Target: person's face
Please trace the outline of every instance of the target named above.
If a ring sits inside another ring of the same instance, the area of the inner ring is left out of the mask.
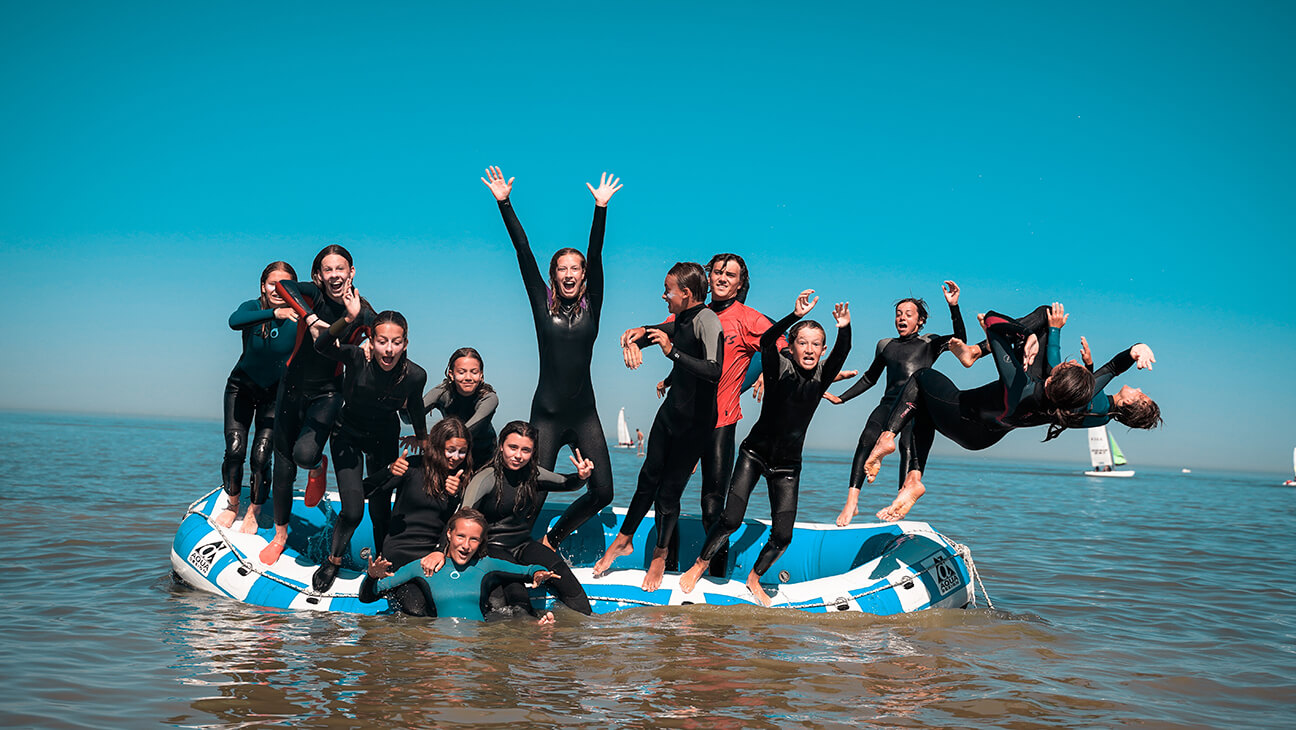
[[[1113,400],[1119,405],[1131,404],[1137,402],[1146,402],[1151,399],[1143,393],[1140,389],[1124,385],[1117,393]]]
[[[669,313],[680,314],[694,304],[690,291],[680,287],[676,276],[669,274],[665,277],[663,299],[667,305]]]
[[[583,259],[579,254],[569,253],[560,257],[557,261],[554,273],[559,295],[565,299],[572,299],[576,297],[585,275],[585,268]]]
[[[467,564],[476,553],[482,541],[483,531],[481,524],[473,520],[459,519],[449,533],[449,550],[451,558],[456,564],[461,566]]]
[[[913,302],[904,302],[896,307],[895,318],[895,326],[898,334],[903,337],[917,332],[920,325],[918,308]]]
[[[344,294],[351,286],[355,271],[343,256],[336,254],[329,254],[322,259],[319,273],[313,277],[316,285],[321,287],[330,298],[340,302]]]
[[[500,447],[506,466],[512,470],[520,470],[530,462],[534,452],[534,440],[516,433],[510,433]]]
[[[813,327],[803,327],[798,332],[793,341],[789,343],[794,363],[803,369],[809,370],[814,368],[825,351],[825,333],[820,329]]]
[[[724,262],[717,262],[712,268],[709,273],[712,300],[716,302],[727,301],[735,298],[738,294],[741,283],[741,268],[736,261],[731,260]]]
[[[287,304],[284,298],[280,296],[275,286],[276,282],[287,280],[292,278],[286,271],[278,270],[270,273],[262,285],[263,293],[271,308],[278,308],[286,306]]]
[[[373,339],[373,347],[374,359],[383,371],[391,371],[399,361],[406,348],[407,342],[404,329],[395,323],[386,322],[374,328]]]
[[[469,356],[463,356],[455,359],[449,374],[459,395],[469,396],[475,393],[483,381],[484,376],[481,364],[476,358]]]
[[[466,461],[468,454],[468,444],[465,438],[454,437],[447,440],[444,445],[444,456],[452,472],[460,468]]]

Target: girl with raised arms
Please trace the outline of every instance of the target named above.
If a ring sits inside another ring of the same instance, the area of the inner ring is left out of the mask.
[[[287,262],[275,261],[265,267],[260,278],[260,297],[242,303],[229,317],[229,327],[242,333],[243,353],[228,377],[224,400],[224,430],[226,447],[222,467],[222,483],[228,499],[226,508],[215,514],[214,521],[222,527],[231,527],[238,514],[244,461],[248,454],[249,429],[255,428],[251,446],[250,505],[239,531],[254,534],[258,528],[259,510],[270,494],[271,461],[275,400],[281,377],[295,341],[297,313],[287,304],[274,285],[280,280],[296,280],[296,273]]]
[[[504,179],[499,167],[490,167],[482,179],[496,199],[515,250],[534,321],[539,352],[539,373],[529,421],[537,429],[536,458],[540,467],[548,470],[554,468],[559,450],[567,444],[594,459],[594,471],[589,480],[589,491],[573,502],[542,540],[545,545],[556,550],[570,533],[613,501],[612,471],[606,439],[598,417],[590,372],[594,342],[597,338],[604,293],[602,251],[608,201],[622,186],[618,178],[603,173],[598,189],[586,183],[596,203],[586,256],[573,248],[559,249],[550,260],[548,285],[543,278],[524,231],[511,205],[510,196],[514,178]]]
[[[483,464],[491,460],[496,444],[496,432],[491,421],[498,407],[499,399],[493,388],[484,381],[484,361],[479,352],[471,347],[462,347],[452,353],[446,368],[444,380],[424,394],[423,403],[427,413],[437,410],[446,418],[455,417],[462,421],[471,434],[473,447],[473,463]]]
[[[802,452],[807,428],[825,392],[842,368],[851,346],[849,303],[836,304],[833,313],[838,333],[832,350],[825,359],[826,337],[823,327],[813,320],[798,322],[818,303],[813,290],[805,290],[796,299],[793,312],[768,329],[760,340],[765,393],[760,416],[740,448],[721,522],[710,530],[700,557],[680,578],[681,591],[691,592],[719,550],[727,544],[729,537],[742,523],[751,493],[762,474],[766,479],[771,507],[772,526],[768,538],[745,582],[762,606],[772,604],[759,580],[783,553],[792,539],[797,507]],[[777,345],[779,333],[795,323],[788,335],[791,357],[781,353]]]

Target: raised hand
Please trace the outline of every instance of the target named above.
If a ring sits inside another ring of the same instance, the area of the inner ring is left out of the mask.
[[[402,450],[400,457],[393,462],[389,467],[391,474],[398,477],[403,475],[408,471],[409,463],[407,459],[410,447],[406,446]]]
[[[811,301],[811,295],[815,293],[813,289],[807,289],[799,294],[794,305],[794,313],[799,317],[803,317],[812,310],[817,303],[819,297],[815,296]]]
[[[343,302],[346,308],[346,313],[345,318],[348,323],[354,322],[360,314],[362,306],[362,301],[357,289],[352,285],[348,290],[343,293]]]
[[[445,491],[452,496],[457,494],[463,478],[464,470],[462,468],[454,474],[447,477],[445,483]]]
[[[949,306],[958,306],[960,290],[957,284],[951,280],[944,280],[942,289],[944,296]]]
[[[599,188],[596,188],[587,182],[587,186],[594,197],[598,207],[606,207],[609,200],[622,186],[619,179],[604,171],[601,175]]]
[[[1087,368],[1092,369],[1093,365],[1093,361],[1089,345],[1084,336],[1081,336],[1081,356],[1083,361]]]
[[[836,322],[836,327],[840,329],[849,325],[850,323],[849,302],[838,303],[834,306],[833,315]]]
[[[1137,369],[1152,369],[1152,364],[1156,362],[1151,348],[1145,344],[1139,343],[1131,348],[1130,355],[1136,360]]]
[[[1063,305],[1059,302],[1054,302],[1049,310],[1048,319],[1048,324],[1050,328],[1061,328],[1066,324],[1068,317],[1064,310]]]
[[[486,177],[480,178],[485,185],[489,188],[496,199],[501,202],[509,198],[514,180],[512,177],[505,181],[499,167],[495,166],[486,168]]]
[[[574,455],[569,457],[571,461],[576,467],[579,475],[581,479],[588,479],[594,469],[594,463],[590,460],[582,457],[579,449],[574,449]]]
[[[390,571],[391,563],[387,559],[380,555],[376,561],[371,557],[367,558],[368,565],[367,570],[368,575],[375,579],[379,579],[389,577],[394,574]]]

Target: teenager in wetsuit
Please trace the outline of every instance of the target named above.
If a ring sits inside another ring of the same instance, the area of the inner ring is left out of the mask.
[[[296,340],[278,391],[274,429],[273,497],[275,536],[258,557],[267,566],[277,561],[286,545],[293,498],[293,484],[298,466],[312,470],[306,506],[312,506],[322,497],[325,463],[323,449],[342,406],[342,365],[318,352],[313,344],[333,323],[345,316],[344,294],[351,290],[355,272],[351,255],[343,246],[328,245],[318,253],[312,265],[311,282],[279,281],[275,288],[299,316]],[[372,308],[363,305],[361,317],[340,340],[350,342],[373,317]]]
[[[539,466],[534,458],[538,432],[530,423],[515,421],[506,425],[500,433],[499,446],[491,462],[476,473],[468,484],[464,496],[463,506],[482,511],[487,517],[491,532],[487,548],[490,556],[522,563],[538,563],[558,576],[546,586],[563,604],[585,615],[592,613],[584,590],[564,560],[553,549],[531,538],[537,516],[549,492],[578,490],[596,469],[596,465],[576,450],[570,460],[577,469],[577,474],[560,475]],[[505,590],[509,605],[521,604],[527,600],[525,596],[519,596],[515,588]]]
[[[492,457],[496,446],[496,432],[492,423],[492,418],[498,407],[499,399],[494,389],[484,381],[484,364],[481,354],[473,347],[462,347],[453,352],[447,365],[443,381],[426,392],[423,399],[424,408],[428,414],[437,409],[445,418],[456,417],[464,423],[472,434],[473,462],[477,464],[487,463]]]
[[[759,338],[773,323],[769,318],[744,303],[750,287],[747,265],[740,255],[722,252],[712,257],[706,268],[711,297],[708,308],[717,313],[724,335],[722,370],[717,386],[717,420],[701,456],[702,476],[701,511],[704,530],[708,530],[720,520],[734,465],[736,428],[741,418],[740,395],[744,388],[749,365],[759,352]],[[621,339],[625,364],[631,369],[637,369],[642,362],[642,351],[636,343],[647,334],[645,326],[626,330]],[[712,575],[723,576],[728,552],[722,550],[712,562]],[[655,327],[671,335],[674,329],[674,315]],[[780,334],[779,349],[786,347],[786,341]],[[677,551],[677,539],[670,551],[672,557]],[[675,569],[670,564],[673,560],[668,558],[668,569]]]
[[[251,502],[239,531],[253,534],[258,528],[258,513],[270,492],[272,441],[276,392],[295,339],[297,314],[285,302],[275,289],[275,283],[285,279],[296,279],[296,273],[288,263],[276,260],[264,268],[260,280],[261,296],[240,305],[229,317],[229,328],[242,333],[243,353],[228,377],[224,400],[224,431],[226,447],[222,467],[222,483],[227,496],[227,506],[215,515],[214,521],[222,527],[231,527],[236,518],[239,507],[244,461],[248,454],[248,431],[255,426],[250,459],[251,475],[249,481]]]
[[[537,585],[552,578],[554,574],[541,565],[521,565],[507,560],[486,556],[488,528],[485,516],[477,510],[463,509],[452,516],[447,526],[448,557],[451,565],[440,571],[430,572],[417,560],[406,563],[393,574],[390,570],[392,563],[383,557],[371,561],[359,595],[361,602],[372,602],[385,593],[394,593],[404,587],[413,587],[396,601],[401,610],[410,615],[434,617],[448,617],[484,620],[492,613],[487,599],[493,589],[502,584],[530,582]],[[553,614],[547,612],[540,624],[553,623]]]
[[[760,339],[765,393],[760,416],[740,448],[721,522],[709,530],[704,548],[694,565],[680,579],[681,591],[690,592],[729,537],[742,523],[752,490],[762,474],[766,479],[771,507],[772,526],[768,538],[748,576],[747,585],[761,605],[769,606],[771,602],[759,580],[786,549],[792,538],[796,514],[803,445],[808,426],[825,392],[843,366],[852,344],[848,303],[836,304],[833,313],[838,332],[832,351],[824,358],[826,335],[821,325],[811,320],[797,323],[816,305],[819,297],[810,298],[814,290],[805,290],[797,297],[793,312],[771,327]],[[777,343],[778,333],[797,322],[788,335],[791,358],[780,353]]]
[[[878,381],[885,369],[886,386],[881,400],[870,414],[860,435],[853,459],[846,502],[836,521],[837,526],[846,526],[857,513],[858,498],[866,477],[864,464],[884,426],[885,420],[906,381],[921,368],[932,367],[937,358],[946,350],[951,339],[966,340],[965,325],[958,305],[960,290],[954,281],[946,280],[942,291],[949,307],[954,333],[950,335],[918,334],[929,316],[923,299],[908,298],[899,300],[895,306],[896,337],[879,340],[872,363],[857,383],[837,397],[827,397],[832,403],[844,403],[868,390]],[[903,489],[914,449],[912,426],[906,426],[899,439],[900,460],[898,488]],[[929,431],[925,436],[933,438]]]
[[[569,247],[558,250],[550,260],[548,286],[542,276],[526,236],[509,200],[514,177],[505,181],[498,167],[491,167],[483,180],[496,199],[516,253],[533,317],[539,351],[539,372],[529,420],[538,430],[536,461],[543,469],[553,469],[562,446],[579,449],[596,463],[585,494],[573,502],[542,541],[554,550],[572,532],[613,500],[612,472],[606,438],[598,418],[590,371],[594,343],[597,337],[604,294],[602,251],[608,201],[622,186],[618,178],[603,173],[598,189],[586,183],[596,202],[587,255]]]
[[[968,451],[990,448],[1014,428],[1051,424],[1063,429],[1068,421],[1066,412],[1085,405],[1093,395],[1093,374],[1074,361],[1056,364],[1042,380],[1029,372],[1039,348],[1038,336],[1016,321],[990,311],[983,320],[1000,379],[969,391],[961,391],[945,376],[931,368],[921,369],[907,381],[865,466],[870,483],[877,475],[883,456],[895,452],[895,435],[913,420],[917,446],[932,441],[916,437],[922,430],[935,429]],[[916,448],[910,476],[894,501],[876,514],[883,521],[899,521],[926,491],[920,479],[929,453],[926,449]],[[1066,317],[1056,317],[1049,325],[1060,329]]]
[[[312,584],[316,592],[325,592],[333,583],[354,532],[363,516],[366,499],[362,473],[367,461],[369,474],[373,476],[397,459],[400,435],[400,421],[396,412],[403,411],[413,424],[415,442],[422,442],[427,434],[421,396],[427,381],[426,371],[407,357],[408,324],[400,312],[384,311],[376,316],[372,323],[371,356],[362,347],[337,343],[336,338],[353,324],[361,312],[361,298],[353,287],[343,296],[348,312],[317,340],[316,347],[323,354],[344,364],[344,404],[330,441],[341,506],[334,528],[330,555],[315,573]],[[383,493],[368,501],[374,539],[374,553],[381,553],[391,511],[390,495]]]
[[[605,573],[618,557],[633,553],[633,536],[651,505],[656,511],[657,542],[642,588],[649,592],[659,588],[679,517],[680,499],[691,473],[711,439],[717,417],[716,388],[723,372],[724,336],[718,315],[705,306],[706,278],[701,266],[691,262],[677,262],[665,277],[663,298],[675,318],[671,334],[653,327],[636,345],[656,344],[674,364],[670,375],[671,387],[656,416],[649,434],[646,454],[635,491],[617,537],[594,566],[595,576]]]

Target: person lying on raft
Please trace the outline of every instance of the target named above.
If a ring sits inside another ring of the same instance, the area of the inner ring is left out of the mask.
[[[950,311],[953,335],[919,334],[928,318],[925,300],[910,297],[900,300],[894,304],[896,336],[877,341],[873,361],[860,379],[838,397],[826,393],[828,401],[838,404],[844,403],[865,392],[877,382],[885,370],[886,386],[880,402],[871,412],[859,437],[852,464],[846,502],[836,520],[838,526],[846,526],[857,513],[858,496],[866,478],[864,465],[905,382],[919,369],[932,366],[953,339],[966,340],[967,336],[959,305],[960,289],[954,281],[946,280],[942,291]],[[903,489],[913,456],[913,434],[911,424],[899,436],[900,459],[898,489]]]
[[[298,467],[311,469],[306,492],[306,506],[315,506],[324,493],[326,462],[322,452],[342,405],[342,366],[315,350],[314,341],[347,313],[343,295],[352,290],[355,272],[351,254],[341,245],[328,245],[317,254],[312,265],[310,282],[299,282],[288,279],[276,282],[276,290],[299,315],[297,337],[278,391],[274,427],[273,499],[275,536],[259,556],[262,563],[270,565],[277,561],[286,544],[293,499],[293,485]],[[375,312],[362,299],[362,311],[358,321],[338,340],[352,342],[366,332]]]
[[[617,537],[594,566],[596,577],[607,572],[618,557],[633,553],[633,536],[651,506],[656,510],[657,542],[642,587],[644,591],[656,591],[660,585],[679,518],[681,496],[693,469],[704,452],[716,424],[717,386],[723,371],[724,334],[718,315],[705,306],[707,280],[700,264],[678,261],[665,276],[663,297],[670,313],[676,316],[670,333],[651,327],[637,345],[655,344],[674,365],[669,376],[673,384],[657,413],[648,438],[647,451],[635,491]]]
[[[554,550],[531,538],[535,522],[549,492],[574,491],[582,487],[595,469],[595,464],[576,450],[571,460],[578,470],[576,474],[558,475],[535,464],[536,428],[526,422],[512,421],[501,430],[499,446],[491,462],[476,473],[466,487],[463,505],[486,514],[491,534],[486,548],[492,557],[523,563],[537,563],[556,574],[556,579],[548,582],[546,588],[571,609],[586,615],[591,613],[590,604],[583,588],[567,564]],[[505,600],[512,606],[530,599],[515,586],[505,586]]]
[[[493,426],[492,419],[498,407],[499,399],[493,387],[484,381],[484,362],[479,352],[471,347],[462,347],[452,353],[446,368],[444,381],[428,390],[423,399],[424,410],[429,414],[434,410],[440,411],[444,418],[456,417],[466,425],[470,433],[473,446],[473,463],[484,464],[492,458],[496,445],[496,432]]]
[[[327,591],[335,579],[353,535],[363,516],[366,500],[362,471],[367,463],[370,477],[386,469],[398,457],[401,425],[396,412],[403,411],[412,423],[416,442],[422,442],[428,436],[421,397],[427,380],[426,371],[407,357],[408,329],[406,319],[397,311],[383,311],[373,321],[370,348],[338,343],[336,338],[358,318],[361,310],[360,294],[353,288],[343,296],[348,312],[317,339],[316,347],[321,353],[345,365],[344,404],[330,441],[341,506],[334,527],[330,555],[313,575],[312,586],[319,593]],[[389,495],[384,493],[368,500],[374,540],[374,553],[381,554],[390,516],[391,506]]]
[[[613,501],[613,477],[607,442],[598,417],[590,370],[594,344],[597,337],[604,295],[602,253],[608,201],[622,186],[618,178],[604,172],[598,188],[586,183],[596,202],[586,257],[576,248],[562,248],[555,252],[550,260],[548,286],[542,276],[525,233],[509,200],[514,178],[504,179],[499,167],[491,167],[482,181],[495,197],[514,248],[533,317],[539,351],[539,372],[529,420],[537,430],[536,457],[539,467],[552,470],[563,445],[580,450],[595,461],[595,470],[589,480],[587,493],[575,500],[543,539],[543,544],[556,550],[569,534]]]
[[[230,316],[229,327],[242,333],[242,355],[228,377],[224,400],[224,430],[226,447],[222,467],[222,484],[227,496],[227,506],[215,515],[214,520],[220,527],[230,528],[236,519],[239,508],[244,459],[248,456],[248,434],[255,427],[250,460],[251,474],[249,480],[251,503],[240,527],[240,533],[255,533],[258,528],[258,514],[270,493],[272,441],[276,393],[295,340],[297,313],[288,306],[274,286],[279,280],[296,279],[296,273],[288,263],[276,260],[264,268],[260,280],[260,298],[243,302]]]
[[[971,390],[960,391],[949,378],[931,368],[920,369],[909,379],[891,412],[886,425],[865,465],[870,483],[877,475],[883,457],[895,451],[895,436],[912,420],[916,445],[932,443],[921,432],[933,428],[967,450],[980,450],[991,447],[1014,428],[1052,424],[1048,441],[1067,427],[1067,412],[1086,404],[1093,395],[1093,374],[1075,361],[1056,364],[1042,381],[1027,372],[1038,353],[1038,337],[1016,321],[990,311],[983,320],[1000,379]],[[876,514],[882,521],[899,521],[925,492],[921,479],[929,451],[916,448],[910,474],[896,499]],[[1064,317],[1057,317],[1057,328],[1066,322]]]
[[[487,520],[480,511],[463,508],[454,514],[447,525],[449,570],[428,571],[419,559],[408,562],[392,573],[392,563],[385,558],[370,559],[366,577],[362,582],[359,598],[362,602],[373,602],[385,594],[389,595],[404,614],[417,616],[488,620],[494,617],[488,603],[488,596],[498,585],[529,583],[537,585],[553,578],[554,574],[541,565],[523,565],[486,555]],[[553,614],[547,611],[538,623],[547,624],[555,622]]]
[[[724,333],[721,376],[717,384],[717,418],[714,429],[710,433],[701,456],[702,476],[701,511],[703,527],[707,531],[720,521],[734,465],[736,427],[742,417],[740,399],[749,365],[759,350],[759,338],[773,323],[769,318],[744,303],[750,287],[747,265],[741,256],[730,252],[714,255],[706,266],[711,298],[707,307],[717,314]],[[646,337],[647,330],[644,326],[627,329],[620,339],[627,368],[636,369],[642,364],[642,350],[636,342]],[[712,575],[723,576],[728,552],[720,551],[713,562]],[[674,335],[674,314],[652,328]],[[670,549],[671,558],[678,552],[677,539]],[[778,345],[780,350],[788,345],[780,334]]]
[[[826,390],[843,365],[851,347],[849,303],[836,304],[833,314],[838,332],[832,351],[824,358],[826,334],[822,326],[813,320],[800,321],[815,305],[819,297],[810,298],[814,290],[804,290],[796,299],[793,312],[774,325],[761,338],[761,357],[766,390],[758,420],[740,448],[721,523],[711,529],[699,558],[680,578],[680,589],[690,593],[720,549],[726,546],[730,535],[742,525],[752,490],[763,474],[770,495],[772,525],[768,538],[745,582],[760,604],[768,607],[772,602],[760,584],[761,577],[784,552],[792,539],[797,507],[802,450],[808,426]],[[778,334],[790,326],[790,357],[779,352]]]

